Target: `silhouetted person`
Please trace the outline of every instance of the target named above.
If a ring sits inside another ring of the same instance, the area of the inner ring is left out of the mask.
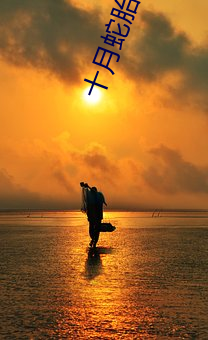
[[[91,188],[87,185],[82,182],[79,184],[82,186],[83,190],[84,206],[82,210],[84,210],[87,214],[88,219],[89,223],[89,232],[91,239],[90,245],[91,247],[95,247],[98,241],[100,232],[100,228],[101,222],[103,218],[103,204],[107,205],[105,201],[104,195],[100,192],[98,192],[96,187]]]

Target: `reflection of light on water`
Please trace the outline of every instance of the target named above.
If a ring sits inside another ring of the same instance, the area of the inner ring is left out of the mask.
[[[127,254],[125,249],[120,249],[120,254],[111,248],[105,247],[99,247],[94,250],[88,250],[85,256],[85,263],[80,263],[80,267],[84,265],[84,271],[80,276],[76,278],[77,282],[70,289],[72,296],[72,304],[62,309],[62,314],[58,322],[58,331],[59,337],[63,337],[85,339],[112,339],[116,338],[129,339],[138,334],[138,330],[145,338],[146,331],[142,325],[153,324],[155,316],[154,313],[154,308],[148,308],[140,303],[139,297],[134,290],[135,279],[132,275],[131,268],[133,264],[131,257]],[[132,278],[132,282],[129,282],[128,278]]]
[[[82,244],[88,244],[88,236],[80,227],[80,232],[69,236],[72,240],[71,247],[64,248],[64,242],[61,243],[62,251],[62,260],[69,266],[64,266],[65,274],[65,295],[69,298],[60,303],[59,314],[56,320],[57,324],[56,334],[59,338],[78,339],[137,339],[156,339],[170,336],[187,337],[186,332],[176,320],[170,325],[169,316],[162,313],[167,298],[175,303],[176,297],[167,294],[167,289],[163,282],[165,277],[161,274],[164,268],[164,253],[162,253],[163,262],[157,255],[159,241],[165,236],[161,231],[158,236],[151,231],[138,230],[130,227],[121,232],[109,233],[103,233],[99,243],[109,245],[113,241],[113,248],[107,247],[98,247],[95,251],[83,250]]]
[[[202,222],[195,219],[192,223],[196,228],[189,228],[184,219],[154,219],[144,217],[140,214],[115,212],[110,215],[110,220],[114,216],[118,222],[116,231],[112,233],[101,233],[97,253],[91,256],[86,249],[89,242],[88,227],[85,217],[80,217],[77,213],[72,216],[68,213],[53,217],[49,214],[43,218],[20,218],[15,228],[8,228],[12,221],[10,216],[7,224],[3,221],[1,226],[0,251],[5,275],[1,286],[3,305],[3,310],[7,310],[10,320],[2,312],[3,323],[9,339],[15,334],[19,338],[80,339],[166,339],[173,338],[206,339],[207,319],[207,312],[205,304],[207,293],[207,228],[197,228]],[[172,228],[172,226],[182,226],[187,228]]]
[[[95,278],[97,276],[101,274],[102,270],[102,263],[99,252],[97,249],[89,249],[88,254],[88,256],[85,265],[85,275],[87,279],[91,280]]]

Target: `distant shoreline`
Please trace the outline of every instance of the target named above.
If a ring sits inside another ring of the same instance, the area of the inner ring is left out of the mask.
[[[183,213],[181,212],[188,213],[208,213],[208,209],[178,209],[180,208],[172,209],[158,209],[152,208],[154,209],[141,209],[137,210],[121,209],[111,209],[105,210],[106,213],[110,212],[114,212],[141,213],[139,212],[144,213],[142,212],[149,213],[157,212],[164,213]],[[82,212],[78,209],[0,209],[0,214],[11,213],[21,214],[23,213],[27,214],[37,212],[42,212],[40,213],[46,212],[51,213],[49,212],[57,213],[55,212],[60,213],[60,212],[64,213],[75,212]]]

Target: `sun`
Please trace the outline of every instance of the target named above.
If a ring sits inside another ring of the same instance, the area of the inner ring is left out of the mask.
[[[91,87],[89,87],[85,89],[83,93],[83,97],[86,103],[87,102],[89,104],[96,104],[100,101],[102,96],[101,92],[98,88],[94,87],[91,93],[91,95],[88,95],[90,88]]]

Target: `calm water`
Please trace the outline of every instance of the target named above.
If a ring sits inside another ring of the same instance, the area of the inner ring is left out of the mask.
[[[157,218],[153,218],[147,213],[108,213],[107,217],[118,228],[112,233],[102,233],[96,252],[90,253],[87,246],[89,242],[87,222],[85,216],[78,212],[62,213],[37,213],[27,214],[18,214],[0,215],[1,302],[0,319],[0,339],[151,339],[208,339],[208,216],[200,214],[163,214]]]

